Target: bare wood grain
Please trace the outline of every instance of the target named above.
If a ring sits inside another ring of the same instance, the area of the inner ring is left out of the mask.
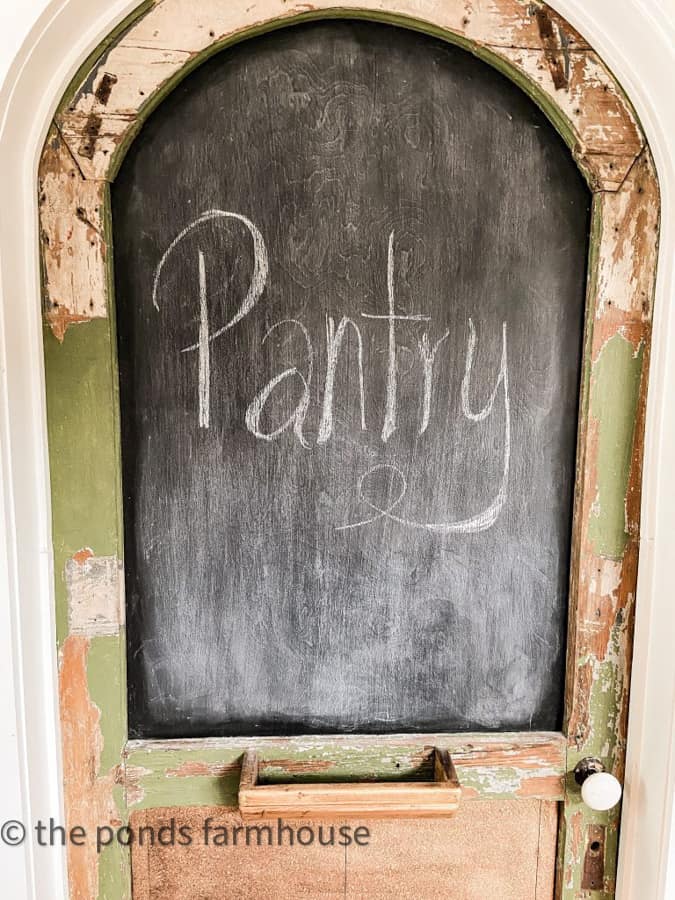
[[[401,818],[439,817],[451,815],[458,807],[462,792],[449,751],[434,748],[434,781],[413,782],[282,784],[258,784],[259,763],[256,751],[249,751],[244,755],[238,796],[240,814],[245,818],[286,816],[296,818],[339,817],[346,815],[357,815],[370,818],[378,817]],[[273,759],[267,764],[274,766]]]

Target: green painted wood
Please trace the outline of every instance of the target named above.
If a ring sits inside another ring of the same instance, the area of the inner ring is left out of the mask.
[[[68,328],[61,344],[48,327],[44,331],[47,418],[52,506],[52,526],[56,599],[57,641],[60,647],[67,633],[67,602],[65,576],[66,562],[87,547],[97,556],[122,557],[122,536],[119,525],[120,517],[119,463],[116,432],[115,371],[111,350],[111,322],[105,319],[96,319]]]
[[[424,738],[370,741],[366,739],[334,740],[330,738],[266,739],[208,739],[200,741],[130,742],[126,752],[126,772],[129,810],[183,805],[200,806],[222,805],[236,807],[241,763],[246,749],[256,750],[261,761],[261,780],[268,783],[311,783],[432,780],[431,748],[436,745],[448,750],[453,757],[462,786],[472,795],[487,799],[517,799],[528,778],[537,775],[562,777],[566,770],[565,753],[561,752],[558,762],[533,769],[529,767],[477,761],[473,752],[476,745],[489,749],[484,735],[429,735]],[[501,733],[494,738],[495,745],[518,741],[516,733]],[[546,735],[546,744],[557,743],[564,749],[563,735]]]

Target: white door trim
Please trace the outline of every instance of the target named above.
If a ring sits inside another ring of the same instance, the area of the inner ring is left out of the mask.
[[[58,735],[56,660],[54,647],[50,520],[39,287],[36,181],[37,163],[48,124],[67,83],[87,54],[137,4],[130,0],[60,0],[44,4],[0,88],[0,391],[0,679],[0,770],[5,776],[0,803],[0,822],[14,817],[28,824],[51,816],[62,822],[62,798]],[[556,0],[551,4],[586,36],[617,76],[634,103],[650,141],[661,183],[663,212],[647,422],[641,549],[626,783],[617,899],[666,900],[675,788],[675,420],[675,148],[675,104],[671,82],[675,64],[675,25],[665,0],[593,0]],[[22,848],[0,848],[3,884],[8,896],[60,900],[65,897],[65,856],[61,848],[38,848],[28,839]]]

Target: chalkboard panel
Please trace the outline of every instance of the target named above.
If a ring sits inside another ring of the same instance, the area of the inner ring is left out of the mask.
[[[123,461],[130,733],[136,737],[442,730],[555,729],[561,726],[569,556],[590,196],[568,152],[541,112],[508,80],[464,51],[412,32],[380,24],[326,21],[273,33],[228,49],[194,73],[154,112],[130,151],[112,190]]]

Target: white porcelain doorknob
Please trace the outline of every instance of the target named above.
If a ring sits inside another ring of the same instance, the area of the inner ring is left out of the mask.
[[[622,787],[619,781],[612,774],[605,772],[599,772],[589,776],[584,782],[581,788],[581,793],[584,803],[593,810],[604,811],[612,808],[621,800]]]
[[[581,786],[581,793],[584,803],[591,809],[598,811],[605,811],[611,809],[620,801],[622,794],[622,786],[616,777],[605,771],[602,762],[596,758],[587,757],[578,763],[574,771],[575,779]]]

